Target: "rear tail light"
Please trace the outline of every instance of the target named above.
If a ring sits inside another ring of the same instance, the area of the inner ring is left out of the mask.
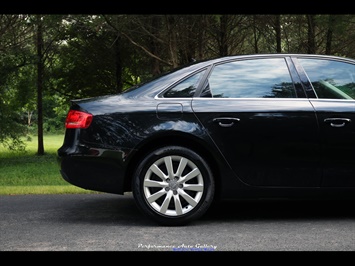
[[[67,115],[67,117],[65,123],[65,127],[68,128],[84,128],[84,129],[89,127],[92,121],[93,116],[92,115],[92,114],[80,111],[74,110],[70,110]]]

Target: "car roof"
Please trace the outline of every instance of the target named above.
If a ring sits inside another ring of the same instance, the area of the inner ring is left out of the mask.
[[[346,61],[355,64],[355,59],[338,56],[315,54],[280,53],[269,53],[267,54],[256,54],[234,55],[193,62],[188,65],[181,66],[163,74],[159,77],[157,77],[147,82],[139,84],[118,94],[108,95],[83,99],[76,99],[72,100],[72,103],[80,103],[84,106],[86,102],[92,102],[96,100],[100,101],[111,102],[114,97],[116,102],[121,99],[126,99],[149,98],[154,98],[157,94],[175,84],[182,79],[218,63],[233,61],[241,59],[270,58],[290,57],[305,58],[334,59],[332,60]]]
[[[332,55],[314,54],[294,53],[267,53],[262,54],[253,54],[237,55],[233,55],[210,59],[200,62],[205,62],[206,64],[217,63],[226,61],[239,59],[254,58],[283,57],[307,57],[320,58],[329,59],[350,60],[355,60],[352,58],[350,58]]]
[[[235,55],[228,56],[216,58],[193,62],[187,65],[182,66],[174,69],[168,72],[164,73],[160,76],[153,79],[145,83],[140,84],[122,93],[128,93],[127,97],[134,97],[134,98],[142,96],[154,97],[156,93],[160,91],[164,88],[168,87],[185,76],[187,76],[192,73],[199,71],[204,68],[206,68],[214,64],[242,59],[269,58],[287,57],[320,58],[326,59],[345,60],[352,60],[352,62],[355,62],[353,59],[349,58],[328,55],[312,54],[283,53],[282,53],[270,53],[266,54],[257,54]]]

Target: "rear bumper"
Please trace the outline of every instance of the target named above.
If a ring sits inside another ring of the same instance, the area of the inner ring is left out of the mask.
[[[110,151],[109,155],[104,153],[100,156],[74,155],[66,154],[62,152],[58,153],[57,161],[60,167],[60,172],[63,179],[69,183],[84,189],[117,194],[124,194],[125,172],[124,163],[123,158],[123,152],[114,152]]]

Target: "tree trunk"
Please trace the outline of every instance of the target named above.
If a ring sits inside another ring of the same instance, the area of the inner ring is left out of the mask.
[[[256,15],[253,15],[252,18],[252,23],[253,33],[253,37],[254,43],[253,41],[254,47],[254,53],[259,53],[258,44],[258,35],[257,37],[258,32],[256,24]]]
[[[122,64],[121,55],[121,51],[120,46],[121,38],[119,35],[115,41],[115,64],[116,70],[115,68],[116,80],[116,85],[117,89],[116,92],[118,93],[122,92],[123,88],[122,77]]]
[[[275,22],[274,27],[276,35],[276,51],[277,53],[281,53],[282,52],[281,41],[281,22],[280,15],[275,15]]]
[[[43,82],[43,72],[44,68],[43,59],[43,35],[42,20],[41,15],[37,15],[37,44],[36,42],[37,50],[37,101],[38,123],[38,146],[37,155],[44,155],[43,130],[43,108],[42,104]]]
[[[307,44],[308,50],[308,54],[312,54],[316,53],[315,38],[315,15],[307,15],[308,29],[308,46]]]
[[[333,30],[334,24],[336,21],[334,15],[329,15],[328,26],[328,28],[326,38],[326,45],[325,54],[330,55],[332,51],[332,46]]]
[[[228,22],[228,15],[221,15],[219,18],[219,31],[218,35],[219,45],[219,56],[223,57],[228,55],[228,44],[227,40]]]

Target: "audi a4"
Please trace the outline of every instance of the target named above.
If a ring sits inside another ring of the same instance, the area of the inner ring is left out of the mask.
[[[355,60],[343,57],[302,54],[255,54],[223,57],[195,63],[165,74],[151,81],[138,85],[119,94],[85,99],[72,99],[65,124],[66,130],[63,144],[58,150],[58,161],[62,178],[69,183],[88,190],[117,194],[132,193],[138,208],[155,222],[162,225],[183,225],[198,219],[208,211],[214,201],[227,199],[347,197],[355,196]]]

